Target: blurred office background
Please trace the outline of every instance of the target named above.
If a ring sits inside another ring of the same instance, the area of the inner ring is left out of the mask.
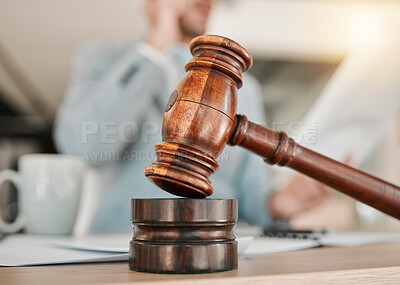
[[[208,31],[235,39],[250,51],[255,62],[252,72],[262,84],[268,125],[272,127],[278,122],[281,128],[288,131],[288,123],[301,120],[348,54],[370,47],[381,37],[400,37],[400,2],[379,0],[373,1],[350,0],[220,0],[212,14]],[[122,44],[139,36],[146,30],[146,21],[141,13],[141,0],[0,0],[0,169],[17,168],[17,158],[24,153],[39,152],[57,152],[51,139],[52,125],[57,108],[63,97],[69,75],[71,58],[78,47],[88,42],[106,42]],[[300,226],[336,226],[340,228],[351,228],[357,226],[359,218],[355,215],[354,202],[336,193],[331,201],[310,213],[306,213],[293,222]],[[400,141],[399,120],[389,135],[382,140],[367,160],[362,165],[363,169],[398,184],[400,179],[399,157]],[[11,185],[3,185],[0,194],[8,197],[0,207],[8,213],[1,213],[11,218],[17,210],[14,202],[16,198]],[[383,29],[383,22],[390,23],[388,31]]]

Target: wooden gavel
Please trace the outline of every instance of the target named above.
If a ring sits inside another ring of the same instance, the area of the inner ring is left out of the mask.
[[[277,132],[248,121],[245,115],[236,115],[237,91],[242,85],[241,73],[249,69],[253,63],[249,53],[236,42],[220,36],[208,35],[194,38],[190,44],[190,50],[194,57],[185,65],[186,73],[172,93],[164,113],[162,128],[162,142],[155,146],[157,161],[145,168],[145,175],[157,186],[173,194],[184,197],[203,198],[214,193],[209,178],[219,166],[216,160],[227,144],[234,146],[238,145],[262,157],[266,163],[289,167],[319,181],[383,212],[400,220],[400,188],[387,182],[321,155],[299,145],[284,132]]]

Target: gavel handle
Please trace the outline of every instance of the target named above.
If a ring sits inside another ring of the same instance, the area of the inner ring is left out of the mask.
[[[236,128],[229,142],[230,145],[238,145],[264,158],[265,162],[282,166],[286,166],[317,180],[378,210],[398,219],[400,219],[400,188],[394,185],[341,163],[319,154],[299,145],[284,132],[277,132],[248,121],[245,115],[237,115],[236,120]]]

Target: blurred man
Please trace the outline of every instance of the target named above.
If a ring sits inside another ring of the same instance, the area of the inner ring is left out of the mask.
[[[129,216],[131,198],[174,197],[149,183],[143,173],[144,168],[154,160],[154,145],[161,141],[161,124],[165,106],[170,94],[184,74],[184,65],[190,60],[191,56],[187,45],[192,38],[204,33],[209,15],[213,5],[212,0],[146,0],[145,9],[150,22],[150,29],[144,38],[122,48],[117,48],[101,44],[92,44],[81,49],[75,58],[72,75],[65,99],[58,111],[55,128],[55,140],[61,152],[79,155],[98,167],[112,166],[115,170],[115,175],[105,187],[98,208],[97,213],[91,227],[91,231],[122,231],[130,229]],[[239,217],[253,224],[267,225],[271,223],[271,214],[268,209],[267,202],[272,194],[267,167],[261,158],[238,148],[226,148],[218,161],[221,167],[211,178],[215,191],[212,198],[239,198]],[[239,90],[238,103],[238,112],[246,114],[251,121],[264,123],[264,115],[261,90],[254,78],[245,73],[243,88]],[[313,187],[309,200],[305,190],[301,199],[296,200],[298,193],[291,199],[290,190],[277,193],[271,201],[278,201],[281,208],[282,200],[278,196],[290,197],[288,207],[294,208],[291,215],[315,205],[325,196],[326,191],[315,192]],[[286,219],[290,215],[280,215]]]

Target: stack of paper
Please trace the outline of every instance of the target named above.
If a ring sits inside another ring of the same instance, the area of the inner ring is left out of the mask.
[[[119,251],[120,248],[112,248],[108,246],[102,250],[92,250],[93,248],[89,247],[86,249],[85,243],[80,244],[75,240],[68,241],[68,238],[51,237],[40,237],[29,235],[15,235],[4,238],[0,243],[0,266],[23,266],[36,265],[55,264],[78,263],[117,261],[128,261],[128,255],[127,250]],[[61,245],[70,243],[71,245],[76,244],[76,249],[72,249]],[[129,238],[126,240],[129,242]]]

